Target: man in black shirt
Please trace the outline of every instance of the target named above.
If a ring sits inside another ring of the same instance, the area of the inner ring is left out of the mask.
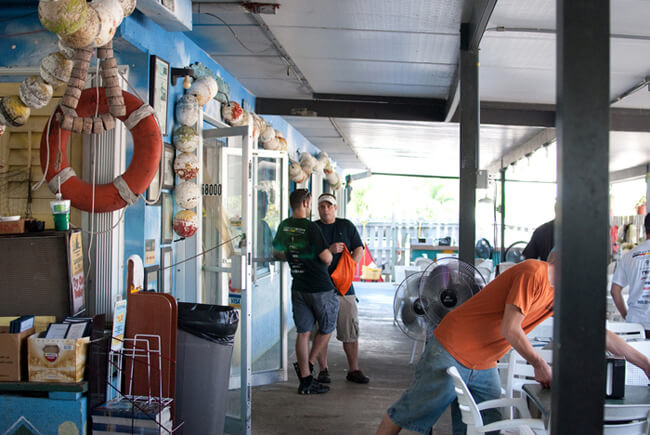
[[[298,361],[296,369],[300,379],[298,394],[319,394],[329,391],[329,387],[314,380],[310,367],[323,349],[327,347],[331,333],[335,329],[338,310],[338,298],[327,268],[332,260],[332,255],[317,225],[308,219],[311,208],[311,193],[305,189],[297,189],[289,196],[293,216],[281,222],[273,241],[274,257],[288,261],[292,276],[292,304],[294,321],[297,329],[296,352]],[[309,348],[310,334],[317,320],[320,328],[314,339],[310,353]]]
[[[554,245],[554,220],[552,220],[543,224],[535,230],[529,242],[522,253],[526,259],[539,259],[546,262],[548,256]]]
[[[335,196],[329,193],[324,193],[318,197],[318,209],[320,220],[315,222],[321,230],[331,253],[333,254],[333,259],[329,267],[330,276],[334,271],[341,257],[342,250],[346,249],[350,252],[354,261],[358,264],[363,254],[363,244],[360,236],[355,226],[348,219],[336,218],[337,204]],[[369,382],[369,378],[363,374],[358,365],[358,344],[359,328],[357,302],[353,285],[352,284],[344,295],[339,292],[339,310],[337,322],[337,339],[342,342],[349,366],[347,381],[364,384]],[[320,382],[329,383],[330,379],[327,367],[327,347],[318,356],[320,371],[318,378]]]

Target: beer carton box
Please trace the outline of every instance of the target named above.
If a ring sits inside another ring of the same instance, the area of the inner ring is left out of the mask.
[[[52,338],[42,338],[37,333],[28,339],[29,361],[29,382],[51,382],[72,383],[81,382],[84,377],[89,337],[56,339]]]
[[[9,333],[9,327],[5,326],[0,326],[0,382],[15,382],[27,379],[27,349],[26,342],[27,338],[35,332],[34,328],[28,329],[20,333]]]

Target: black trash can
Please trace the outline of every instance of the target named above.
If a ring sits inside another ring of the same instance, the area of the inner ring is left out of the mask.
[[[196,434],[215,435],[224,433],[226,406],[234,338],[239,323],[239,312],[232,307],[206,304],[185,303],[181,302],[178,306],[177,366],[176,381],[176,417],[184,422],[182,434]]]

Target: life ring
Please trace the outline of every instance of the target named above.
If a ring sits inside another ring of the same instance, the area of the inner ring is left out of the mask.
[[[144,193],[156,174],[161,159],[162,139],[152,108],[130,93],[122,91],[127,115],[116,117],[125,123],[132,135],[134,144],[132,159],[126,171],[111,183],[103,184],[95,184],[94,212],[109,212],[118,210],[137,201],[140,194]],[[60,182],[62,197],[71,200],[71,206],[89,212],[93,212],[93,186],[79,178],[69,164],[67,157],[66,147],[71,132],[61,128],[56,113],[50,121],[49,134],[47,123],[43,132],[40,147],[40,159],[43,172],[47,166],[46,180],[52,192],[56,193]],[[76,111],[76,116],[87,117],[110,112],[104,88],[90,88],[82,91]],[[49,138],[49,166],[48,161],[48,136]],[[99,102],[97,107],[97,96],[99,96]]]

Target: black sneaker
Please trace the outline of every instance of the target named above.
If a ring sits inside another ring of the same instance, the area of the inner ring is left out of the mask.
[[[356,371],[351,371],[347,374],[346,378],[348,381],[357,383],[362,384],[366,384],[370,381],[369,377],[365,376],[361,370],[354,370]]]
[[[327,368],[319,372],[317,379],[318,382],[322,384],[329,384],[331,383],[331,379]]]
[[[329,386],[321,384],[317,381],[311,375],[300,379],[300,384],[298,388],[298,394],[302,395],[315,394],[323,394],[329,392]]]
[[[299,379],[301,379],[301,375],[299,366],[298,362],[294,362],[293,365],[295,371],[298,378]],[[314,368],[313,364],[311,362],[309,363],[310,375],[312,375],[313,374]]]

